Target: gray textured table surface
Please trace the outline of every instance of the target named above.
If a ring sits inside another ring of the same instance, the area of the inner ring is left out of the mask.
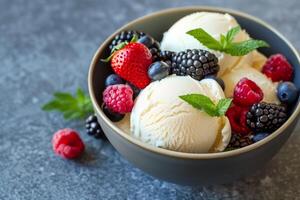
[[[255,174],[250,174],[248,178],[236,182],[232,184],[207,187],[183,187],[158,180],[135,168],[118,154],[109,143],[96,140],[85,135],[82,124],[65,122],[58,114],[44,114],[40,109],[41,104],[50,99],[52,93],[57,90],[74,91],[78,86],[87,87],[86,80],[89,63],[94,52],[104,39],[116,29],[128,21],[145,14],[165,8],[197,4],[228,7],[244,11],[261,18],[271,24],[284,34],[300,50],[299,32],[300,28],[300,2],[296,0],[264,0],[252,1],[229,0],[223,1],[218,0],[154,1],[147,0],[119,1],[111,0],[106,2],[94,0],[79,1],[71,0],[35,0],[30,1],[20,0],[0,0],[0,161],[0,200],[21,199],[32,200],[55,199],[296,199],[300,199],[300,136],[296,131],[278,155],[263,169]],[[54,131],[65,126],[79,129],[87,148],[86,154],[79,161],[66,161],[54,155],[51,148],[51,138]]]

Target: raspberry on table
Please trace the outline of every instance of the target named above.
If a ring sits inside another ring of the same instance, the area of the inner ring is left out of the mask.
[[[256,133],[257,133],[261,132],[270,133],[276,130],[287,120],[288,116],[285,106],[281,105],[274,104],[262,102],[257,104],[252,105],[248,113],[247,114],[247,126]]]
[[[134,104],[133,99],[133,92],[130,86],[129,86],[125,84],[116,84],[118,85],[113,85],[109,86],[104,90],[103,95],[103,101],[105,104],[111,111],[123,114],[131,112],[132,109]]]
[[[251,130],[247,127],[246,120],[246,115],[248,111],[248,108],[246,107],[242,107],[235,105],[234,105],[228,109],[226,113],[227,118],[228,117],[231,127],[233,134],[238,134],[245,135],[249,134]]]
[[[67,128],[66,129],[62,129],[56,132],[53,137],[52,142],[54,152],[58,155],[64,158],[68,159],[72,159],[80,156],[83,152],[85,148],[84,144],[81,139],[78,133],[74,130]]]
[[[285,57],[281,54],[276,54],[271,56],[270,56],[264,65],[262,71],[266,76],[272,79],[272,81],[276,82],[279,81],[290,81],[292,80],[294,71],[293,68]]]
[[[209,52],[210,51],[194,49],[192,50],[189,49],[184,51],[180,52],[172,57],[172,73],[177,75],[180,76],[184,76],[188,75],[197,80],[202,80],[205,76],[210,75],[216,75],[219,70],[218,59],[214,54]]]
[[[263,99],[263,95],[264,96],[262,91],[256,83],[251,80],[246,78],[242,78],[237,84],[234,89],[233,101],[236,105],[245,106],[250,106],[261,101]]]

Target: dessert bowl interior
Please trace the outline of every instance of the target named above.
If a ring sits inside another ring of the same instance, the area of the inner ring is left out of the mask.
[[[127,24],[110,36],[98,49],[91,63],[88,80],[90,95],[100,123],[103,128],[105,133],[110,141],[117,150],[129,160],[139,167],[151,174],[160,178],[174,182],[184,184],[209,184],[227,182],[241,176],[245,175],[247,164],[249,170],[253,171],[272,158],[288,138],[295,125],[299,110],[299,101],[293,110],[293,113],[285,124],[275,132],[266,138],[258,142],[243,148],[227,152],[200,154],[176,152],[151,146],[143,143],[122,131],[118,128],[106,117],[101,108],[105,77],[113,72],[109,64],[100,62],[100,58],[105,58],[109,56],[108,45],[116,34],[122,30],[137,30],[145,32],[153,36],[156,40],[161,41],[164,32],[168,30],[177,20],[189,14],[200,11],[227,13],[231,14],[238,22],[243,29],[246,29],[251,37],[267,41],[272,46],[269,48],[264,48],[259,51],[267,56],[277,53],[283,53],[295,69],[294,80],[295,85],[300,88],[300,71],[299,57],[294,47],[279,33],[269,25],[258,19],[249,15],[235,11],[218,8],[202,7],[186,7],[166,10],[151,14],[133,21]],[[215,165],[226,167],[230,165],[230,162],[245,162],[236,169],[236,172],[228,170],[219,173]],[[183,170],[189,170],[194,177],[185,177],[190,175]],[[224,176],[224,173],[233,173],[230,177]],[[192,173],[196,170],[202,170],[201,173]],[[262,155],[260,159],[254,157],[259,154]],[[205,180],[208,176],[210,180]],[[257,166],[253,165],[258,162]]]

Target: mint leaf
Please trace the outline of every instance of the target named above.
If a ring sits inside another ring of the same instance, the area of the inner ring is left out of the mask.
[[[263,47],[269,47],[268,43],[264,42],[266,41],[259,40],[255,40],[251,39],[246,41],[235,43],[231,43],[224,51],[224,52],[229,54],[233,56],[241,56],[245,55],[258,48]]]
[[[194,107],[200,110],[201,110],[205,111],[208,115],[212,116],[216,116],[216,108],[214,104],[209,97],[205,96],[206,95],[196,94],[189,94],[187,95],[179,96],[180,98],[188,103]]]
[[[230,43],[232,42],[234,38],[238,33],[241,29],[240,26],[237,26],[233,28],[228,31],[226,35],[226,40],[229,44]]]
[[[235,37],[241,29],[239,26],[238,26],[231,29],[227,32],[225,36],[221,34],[220,37],[220,41],[219,41],[215,39],[205,31],[201,28],[196,29],[188,31],[187,33],[195,38],[201,43],[209,49],[227,53],[233,56],[241,56],[245,55],[254,50],[261,47],[269,47],[269,46],[265,41],[259,40],[250,39],[245,41],[239,42],[233,42],[233,41]]]
[[[230,106],[232,101],[232,99],[221,99],[216,106],[210,98],[204,95],[200,94],[189,94],[187,95],[183,95],[178,97],[180,98],[188,103],[194,107],[194,108],[205,111],[207,114],[213,117],[216,116],[224,116],[227,110]]]
[[[226,112],[230,106],[232,101],[232,99],[224,98],[225,99],[221,99],[218,103],[216,107],[218,115],[218,116],[222,116],[225,115]]]
[[[205,46],[210,49],[217,50],[222,50],[222,46],[219,41],[218,41],[214,38],[208,33],[201,28],[196,29],[192,30],[191,30],[186,33],[192,36]]]
[[[226,48],[227,44],[227,42],[226,35],[225,37],[222,33],[220,36],[220,42],[222,46],[222,49]]]
[[[93,107],[90,98],[86,95],[84,93],[82,89],[79,88],[74,96],[69,93],[59,92],[54,93],[54,98],[50,101],[41,107],[45,111],[57,111],[62,113],[65,119],[73,120],[74,119],[83,119],[93,112]]]

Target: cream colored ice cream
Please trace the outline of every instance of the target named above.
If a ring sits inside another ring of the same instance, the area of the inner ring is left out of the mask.
[[[279,103],[279,101],[276,94],[276,90],[277,84],[273,82],[262,73],[256,69],[246,65],[245,66],[233,69],[231,72],[226,74],[221,77],[224,81],[226,86],[225,89],[225,93],[226,97],[232,97],[233,95],[234,88],[238,81],[245,77],[255,82],[262,90],[264,94],[263,102],[264,101],[270,103]]]
[[[218,13],[204,12],[198,12],[186,16],[177,21],[164,35],[161,45],[161,50],[169,50],[177,52],[189,49],[208,49],[197,40],[186,33],[187,31],[198,28],[202,28],[216,39],[219,40],[221,34],[225,34],[232,28],[238,26],[237,22],[231,15]],[[226,88],[225,93],[226,97],[233,97],[233,90],[237,82],[242,78],[247,77],[256,82],[260,86],[264,93],[264,101],[272,103],[277,103],[279,102],[276,95],[276,84],[275,84],[260,72],[262,67],[266,60],[266,57],[257,51],[253,51],[247,55],[239,57],[235,56],[231,56],[227,54],[210,50],[215,53],[219,60],[220,69],[218,76],[224,80]],[[238,33],[234,40],[236,42],[244,41],[250,38],[248,34],[243,30]]]
[[[211,79],[205,79],[199,82],[188,76],[171,76],[159,81],[153,82],[144,89],[137,98],[131,114],[131,134],[135,137],[146,143],[159,147],[171,150],[183,152],[200,153],[223,151],[228,144],[231,136],[231,129],[227,117],[211,117],[206,113],[195,108],[186,102],[179,98],[179,96],[192,93],[199,93],[210,97],[215,103],[225,97],[223,92],[217,82]]]
[[[165,33],[161,42],[161,50],[168,50],[178,52],[183,51],[187,49],[208,49],[204,46],[197,40],[191,36],[185,33],[191,30],[198,28],[202,28],[216,39],[219,40],[221,34],[225,34],[232,28],[238,26],[237,22],[231,15],[227,14],[216,13],[210,12],[198,12],[186,16],[177,21],[169,30]],[[212,51],[219,59],[220,70],[218,75],[222,75],[227,72],[231,69],[236,66],[241,62],[252,62],[252,53],[242,57],[231,56],[227,54],[219,52]],[[235,43],[249,39],[249,35],[243,30],[238,33],[234,39]]]

